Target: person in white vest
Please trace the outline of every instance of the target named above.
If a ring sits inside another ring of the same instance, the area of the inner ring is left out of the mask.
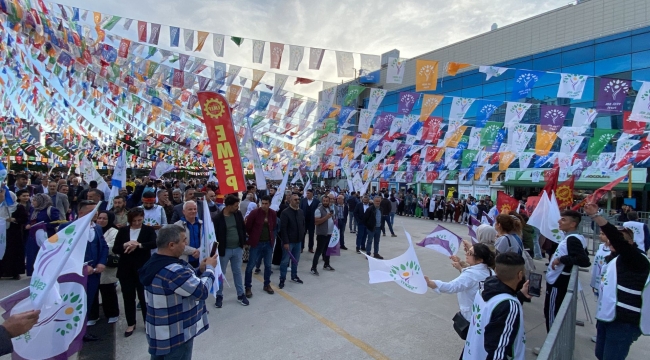
[[[476,294],[472,308],[471,318],[462,358],[467,360],[474,359],[488,359],[501,360],[510,359],[521,360],[525,359],[525,338],[522,302],[531,299],[527,292],[528,284],[525,278],[525,259],[520,255],[511,251],[497,255],[495,269],[496,275],[486,279],[481,290]]]
[[[159,229],[168,224],[166,214],[164,208],[161,206],[156,204],[156,194],[152,191],[148,191],[143,194],[142,199],[142,206],[144,210],[144,220],[143,224],[149,226],[153,227],[157,234]]]
[[[628,221],[624,222],[623,226],[630,229],[634,232],[634,241],[638,248],[645,253],[650,249],[650,231],[645,223],[638,221],[638,213],[635,211],[631,211],[627,213]]]
[[[612,253],[607,257],[600,284],[598,309],[596,314],[597,324],[597,336],[595,354],[598,360],[609,359],[625,359],[633,342],[637,340],[641,334],[648,336],[650,332],[650,261],[640,248],[635,244],[633,230],[623,227],[617,228],[597,213],[598,209],[597,204],[586,204],[583,211],[591,217],[608,239]]]
[[[544,313],[546,321],[546,327],[548,332],[552,324],[566,294],[571,272],[574,265],[581,267],[589,267],[591,264],[587,250],[587,240],[581,235],[577,233],[577,228],[581,220],[581,214],[572,210],[566,210],[561,213],[561,219],[558,221],[559,229],[565,233],[565,237],[559,244],[549,263],[546,273],[546,283],[547,281],[544,309]]]

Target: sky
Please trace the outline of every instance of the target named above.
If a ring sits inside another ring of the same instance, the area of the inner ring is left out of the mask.
[[[246,38],[240,47],[226,40],[225,57],[219,58],[214,55],[210,36],[199,56],[205,58],[242,66],[241,76],[252,78],[252,68],[269,71],[261,81],[272,86],[274,79],[272,72],[290,75],[285,89],[300,95],[315,98],[325,82],[340,83],[351,79],[337,77],[335,51],[326,51],[320,71],[308,70],[309,49],[305,49],[305,55],[298,71],[288,71],[288,45],[285,49],[281,70],[270,69],[269,42],[274,42],[343,51],[353,52],[357,69],[360,62],[358,53],[379,55],[393,49],[399,49],[401,58],[410,58],[488,31],[493,23],[504,26],[568,4],[570,0],[412,0],[391,1],[387,0],[195,0],[113,0],[109,1],[57,0],[62,4],[143,21],[162,24],[160,41],[161,47],[194,55],[198,54],[184,51],[181,34],[181,48],[169,48],[168,25]],[[252,43],[250,39],[267,40],[263,64],[252,64]],[[137,31],[134,23],[129,32],[123,31],[121,21],[112,32],[118,35],[137,40]],[[294,76],[318,80],[311,84],[293,86]]]

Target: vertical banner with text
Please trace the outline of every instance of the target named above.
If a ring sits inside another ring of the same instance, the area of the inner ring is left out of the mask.
[[[221,194],[229,194],[244,191],[246,187],[241,161],[234,129],[232,122],[230,108],[225,98],[217,93],[211,92],[198,92],[198,97],[211,146],[215,168]]]

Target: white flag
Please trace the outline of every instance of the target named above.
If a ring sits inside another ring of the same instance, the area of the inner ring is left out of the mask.
[[[204,258],[209,257],[213,246],[216,241],[216,235],[207,201],[202,201],[204,218],[203,217],[202,232],[201,230],[202,235],[199,261],[202,262]],[[219,283],[218,279],[223,276],[220,264],[215,267],[215,280],[211,291],[216,297],[216,292],[219,288]]]
[[[90,235],[90,224],[99,206],[99,203],[92,212],[77,220],[60,230],[41,245],[40,250],[35,261],[30,287],[30,297],[34,309],[40,309],[47,304],[52,305],[61,301],[57,279],[61,274],[73,273],[82,276],[86,246]]]
[[[126,186],[126,154],[125,150],[123,150],[117,160],[114,168],[114,172],[112,176],[111,183],[112,188],[108,199],[107,210],[111,209],[113,205],[113,199],[118,195],[120,190]]]
[[[212,33],[213,39],[213,50],[216,56],[219,57],[223,57],[224,55],[224,35]]]
[[[264,52],[265,42],[261,40],[253,40],[253,45],[252,62],[255,63],[262,63],[263,56]]]
[[[405,62],[397,58],[389,57],[387,70],[386,77],[386,83],[402,84],[405,71]]]
[[[650,122],[650,82],[642,82],[642,86],[638,92],[636,98],[632,111],[630,115],[629,120],[642,122]]]
[[[349,52],[337,51],[336,50],[337,71],[338,77],[345,77],[350,78],[355,77],[354,61],[353,54]]]
[[[462,120],[465,115],[475,100],[474,98],[453,97],[450,111],[449,120]]]
[[[271,204],[270,208],[275,211],[278,211],[283,199],[285,190],[288,182],[289,170],[289,165],[282,179],[282,181],[273,198]]]
[[[564,235],[559,229],[558,222],[560,218],[559,207],[553,192],[552,196],[550,201],[545,191],[540,195],[539,202],[528,220],[527,224],[537,228],[543,236],[554,242],[559,243],[562,239]]]
[[[394,282],[410,292],[421,294],[426,293],[428,289],[427,284],[425,279],[412,243],[411,237],[409,233],[405,232],[409,245],[405,253],[395,258],[387,260],[379,260],[362,253],[367,257],[369,265],[369,283],[372,284],[386,282]]]
[[[528,111],[532,104],[526,103],[512,102],[508,102],[507,104],[504,125],[506,127],[517,125],[523,118],[527,111]]]
[[[277,74],[276,72],[275,77],[273,92],[273,97],[275,101],[279,101],[277,99],[285,85],[288,77],[287,75]]]
[[[561,73],[561,78],[557,94],[557,98],[569,98],[578,100],[582,98],[583,91],[586,83],[589,77],[585,75]]]
[[[373,88],[370,93],[368,107],[368,111],[370,111],[374,114],[378,109],[385,96],[388,90],[382,89]]]
[[[289,66],[288,70],[297,71],[299,66],[303,59],[304,55],[304,47],[302,46],[290,45],[290,51]]]
[[[576,108],[575,111],[572,127],[587,127],[591,124],[598,114],[597,110],[592,108]]]
[[[480,66],[478,71],[487,74],[486,81],[490,79],[492,77],[497,77],[504,73],[504,72],[508,70],[508,68],[497,67],[493,66]]]

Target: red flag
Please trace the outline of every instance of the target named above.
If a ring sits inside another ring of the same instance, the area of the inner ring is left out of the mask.
[[[629,175],[625,174],[625,175],[602,187],[594,191],[594,193],[589,196],[579,203],[572,207],[572,210],[578,210],[586,203],[597,203],[605,194],[613,189],[617,185],[625,179]]]
[[[310,79],[304,78],[302,78],[298,77],[294,83],[294,85],[301,84],[308,84],[313,82],[315,81]]]
[[[557,187],[556,193],[556,197],[560,209],[564,209],[571,206],[573,203],[573,194],[575,182],[575,176],[572,175],[571,177],[562,183]]]
[[[544,180],[546,184],[542,190],[542,192],[546,190],[546,194],[550,197],[552,192],[557,190],[559,174],[559,166],[557,160],[552,169],[545,172],[544,175]]]
[[[200,92],[197,94],[202,111],[203,119],[209,139],[215,168],[220,190],[226,194],[239,192],[246,190],[246,185],[240,156],[238,148],[238,144],[232,121],[230,109],[226,100],[222,95],[212,92]]]
[[[502,191],[497,192],[497,209],[499,212],[499,214],[508,214],[512,211],[516,211],[519,206],[519,201]]]

